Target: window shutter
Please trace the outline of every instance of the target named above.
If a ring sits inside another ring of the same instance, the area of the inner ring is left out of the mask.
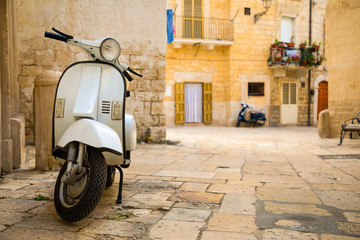
[[[203,86],[203,122],[207,124],[213,123],[212,122],[212,87],[211,83],[204,83]]]
[[[283,83],[283,91],[282,96],[283,94],[283,99],[282,104],[289,104],[289,83]]]
[[[296,83],[290,83],[290,104],[296,104]]]
[[[192,8],[193,10],[192,0],[184,0],[184,16],[187,17],[191,17],[193,16],[193,12]]]
[[[202,16],[202,0],[194,0],[194,9],[193,16],[197,18],[201,18]]]
[[[175,123],[178,124],[184,124],[184,83],[176,83],[175,86]]]

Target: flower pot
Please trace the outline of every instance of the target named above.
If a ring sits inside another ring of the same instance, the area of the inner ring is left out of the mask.
[[[295,43],[287,43],[287,46],[292,48],[293,47],[295,46]]]
[[[300,44],[300,48],[304,49],[306,46],[305,44]]]
[[[306,60],[303,60],[300,64],[300,66],[306,66]]]
[[[277,44],[273,44],[272,43],[271,48],[276,48],[277,46]]]
[[[318,50],[320,46],[316,45],[313,45],[313,48],[316,50]]]
[[[300,61],[300,57],[295,57],[294,56],[293,61],[298,62]]]
[[[281,61],[282,57],[275,57],[274,60],[277,61]]]

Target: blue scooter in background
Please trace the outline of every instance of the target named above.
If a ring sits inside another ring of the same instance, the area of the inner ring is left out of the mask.
[[[266,120],[265,115],[263,112],[255,111],[253,109],[252,110],[248,104],[241,104],[242,106],[242,108],[240,112],[239,113],[238,118],[236,123],[236,127],[239,127],[241,122],[250,123],[252,123],[259,126],[263,126],[264,125]],[[250,117],[246,117],[249,116],[250,114]]]

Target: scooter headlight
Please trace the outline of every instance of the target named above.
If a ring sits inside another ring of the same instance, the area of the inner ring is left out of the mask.
[[[113,61],[117,59],[120,55],[121,49],[119,44],[115,39],[111,38],[107,38],[103,40],[100,46],[100,53],[103,59],[104,59],[107,61]]]

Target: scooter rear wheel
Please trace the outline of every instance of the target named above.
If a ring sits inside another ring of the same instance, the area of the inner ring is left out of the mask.
[[[264,126],[265,122],[264,120],[258,120],[257,123],[257,125],[261,127]]]
[[[67,184],[61,182],[61,178],[65,172],[67,164],[64,164],[60,171],[56,182],[54,196],[54,202],[56,210],[59,216],[66,221],[73,222],[81,220],[88,216],[93,211],[100,199],[105,187],[107,176],[106,162],[102,154],[94,148],[88,147],[87,150],[87,156],[84,156],[84,161],[83,165],[86,169],[86,173],[81,178],[74,182]]]
[[[241,121],[237,120],[236,125],[236,127],[239,127],[240,126],[240,122]]]
[[[115,179],[115,167],[113,166],[107,166],[107,176],[106,187],[108,187],[112,186],[113,183]]]

